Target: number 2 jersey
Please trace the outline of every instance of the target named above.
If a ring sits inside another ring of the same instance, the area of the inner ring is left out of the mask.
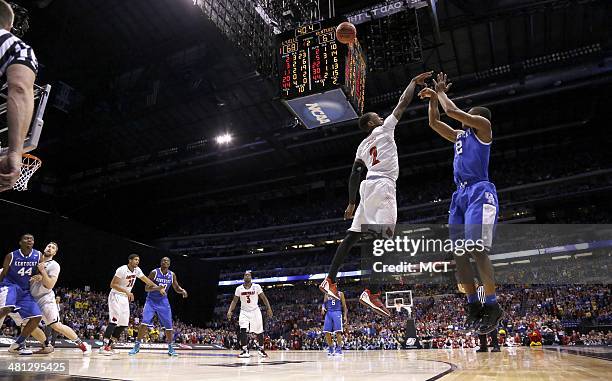
[[[385,119],[383,124],[373,129],[369,135],[362,141],[357,150],[356,158],[364,162],[368,170],[367,179],[376,176],[389,178],[394,181],[398,179],[399,171],[398,156],[397,147],[394,138],[394,131],[398,121],[392,113]]]
[[[119,286],[126,288],[130,293],[135,283],[137,278],[144,276],[144,275],[140,268],[136,267],[132,272],[127,265],[123,265],[116,270],[115,277],[120,278]],[[124,293],[118,291],[114,289],[111,289],[111,293],[115,293],[119,295],[127,295]]]
[[[457,185],[470,185],[482,181],[489,181],[488,171],[491,143],[485,143],[480,140],[472,129],[469,128],[458,133],[455,144],[455,149],[453,165],[454,173],[454,180]]]
[[[22,290],[29,291],[30,289],[30,279],[32,275],[36,274],[37,270],[37,266],[40,260],[42,253],[33,249],[29,256],[25,256],[19,248],[11,253],[11,259],[9,271],[3,280],[2,284],[18,285]]]
[[[258,302],[258,295],[264,292],[259,284],[252,283],[250,288],[246,289],[243,285],[238,286],[235,292],[235,296],[240,297],[241,306],[241,310],[248,311],[253,311],[259,309]]]

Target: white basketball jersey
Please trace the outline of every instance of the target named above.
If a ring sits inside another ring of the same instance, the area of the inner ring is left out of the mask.
[[[244,285],[241,285],[236,288],[235,295],[236,296],[240,297],[241,305],[241,310],[248,311],[253,311],[259,309],[258,302],[258,295],[264,292],[259,284],[252,283],[249,289],[245,289]]]
[[[47,294],[53,293],[53,290],[47,288],[43,286],[42,282],[33,282],[30,286],[30,291],[32,296],[36,299],[38,299]],[[43,262],[45,266],[45,269],[49,277],[58,277],[60,272],[60,265],[54,260],[52,260]]]
[[[357,150],[356,158],[364,162],[368,170],[367,178],[374,176],[381,176],[389,178],[396,181],[399,174],[399,169],[397,147],[394,138],[394,131],[398,121],[392,113],[384,121],[383,125],[377,127],[362,141]]]
[[[136,279],[141,277],[144,275],[140,268],[136,267],[132,272],[127,265],[123,265],[116,270],[115,276],[120,279],[119,285],[124,288],[126,288],[130,293],[136,281]],[[123,293],[112,289],[111,291],[122,295],[126,295]]]

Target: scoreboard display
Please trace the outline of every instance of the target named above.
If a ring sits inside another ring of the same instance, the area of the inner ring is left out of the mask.
[[[337,87],[344,82],[344,61],[349,47],[338,42],[335,37],[336,22],[329,26],[319,22],[301,27],[295,30],[282,35],[279,49],[282,68],[281,72],[281,90],[283,99],[289,99],[321,92]]]
[[[307,128],[313,128],[328,124],[332,124],[357,118],[363,111],[365,80],[365,59],[358,41],[350,46],[343,44],[336,40],[335,31],[339,21],[329,20],[302,26],[279,36],[277,45],[279,57],[280,91],[282,100]]]

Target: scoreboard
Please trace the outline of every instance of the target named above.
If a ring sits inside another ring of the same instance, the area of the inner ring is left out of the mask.
[[[281,89],[283,98],[288,99],[328,90],[341,84],[344,78],[344,73],[341,64],[348,51],[348,46],[336,41],[335,34],[336,25],[326,26],[319,23],[315,23],[301,27],[288,33],[285,38],[281,39],[280,51],[282,68],[281,75]]]
[[[349,46],[336,41],[335,32],[338,21],[332,20],[313,23],[279,35],[277,46],[279,57],[280,91],[282,100],[307,128],[312,128],[327,124],[331,124],[357,118],[363,110],[363,99],[365,83],[365,61],[359,42]]]

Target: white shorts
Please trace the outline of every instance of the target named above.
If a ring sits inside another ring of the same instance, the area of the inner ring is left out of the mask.
[[[108,298],[109,318],[109,324],[112,323],[118,326],[128,326],[129,324],[130,309],[129,308],[129,301],[127,295],[111,291]]]
[[[44,295],[37,299],[35,299],[42,313],[42,321],[45,325],[49,326],[56,323],[60,320],[59,314],[59,310],[55,300],[55,294],[52,292]],[[11,313],[8,315],[16,324],[16,325],[20,326],[27,322],[28,318],[24,321],[18,313]]]
[[[397,219],[396,188],[395,180],[383,177],[378,177],[374,179],[367,179],[361,182],[360,187],[360,201],[353,219],[353,222],[349,230],[355,232],[365,232],[372,230],[382,234],[388,238],[392,237]],[[367,227],[361,225],[378,225]]]
[[[241,309],[239,316],[239,324],[240,328],[246,328],[248,333],[249,332],[257,334],[263,333],[263,321],[261,311],[259,308],[252,311],[246,311]]]

